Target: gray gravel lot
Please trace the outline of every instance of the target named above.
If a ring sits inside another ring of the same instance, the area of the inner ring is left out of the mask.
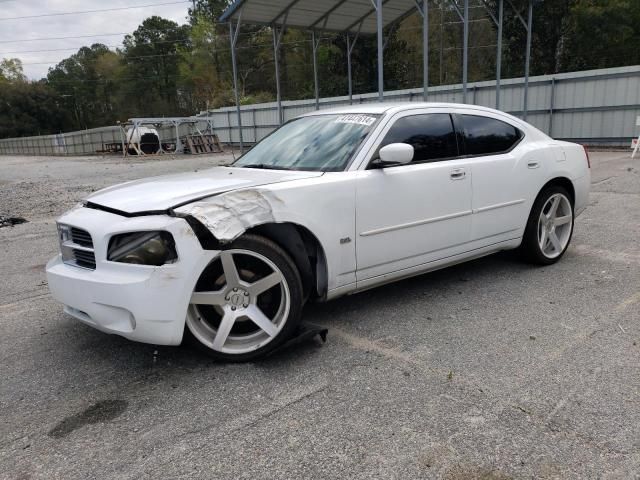
[[[24,216],[30,223],[0,229],[0,479],[191,478],[251,479],[344,478],[639,478],[640,467],[640,159],[631,161],[627,152],[592,153],[593,190],[590,207],[578,220],[571,248],[559,264],[541,269],[525,265],[508,252],[306,309],[307,319],[330,328],[327,344],[308,343],[258,363],[231,365],[215,363],[192,350],[139,344],[95,331],[64,315],[48,293],[43,264],[58,251],[54,218],[90,192],[114,183],[156,174],[201,169],[229,159],[225,156],[132,160],[109,157],[74,158],[0,157],[0,215]]]

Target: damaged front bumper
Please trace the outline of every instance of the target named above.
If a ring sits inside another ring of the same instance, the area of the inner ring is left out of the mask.
[[[53,297],[64,305],[64,311],[86,324],[105,332],[119,335],[135,341],[164,345],[176,345],[181,343],[184,330],[186,313],[192,291],[203,268],[217,255],[218,251],[203,249],[192,229],[185,219],[161,215],[128,217],[89,208],[77,208],[60,217],[59,222],[84,230],[92,236],[95,259],[95,269],[80,268],[63,262],[60,254],[50,261],[46,268],[49,287]],[[177,262],[160,266],[153,266],[118,263],[107,260],[107,250],[110,237],[120,233],[160,230],[169,232],[174,238],[178,255]]]

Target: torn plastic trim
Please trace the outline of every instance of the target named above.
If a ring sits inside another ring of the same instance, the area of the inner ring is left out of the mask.
[[[174,216],[184,219],[189,225],[194,232],[201,246],[205,250],[221,250],[221,243],[215,237],[201,222],[191,215],[180,215],[174,213]]]

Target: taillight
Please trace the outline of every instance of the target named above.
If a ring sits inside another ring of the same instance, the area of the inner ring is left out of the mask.
[[[589,170],[591,167],[589,153],[587,147],[583,145],[583,148],[585,153],[586,159],[588,166]]]

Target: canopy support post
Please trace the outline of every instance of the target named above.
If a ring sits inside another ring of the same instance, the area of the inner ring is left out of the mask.
[[[241,16],[242,12],[240,12],[235,27],[232,20],[229,24],[230,31],[231,53],[233,77],[234,93],[236,108],[239,137],[240,152],[243,153],[243,139],[242,124],[239,91],[237,68],[236,47],[239,29],[240,29]],[[230,142],[231,144],[231,127],[229,137]]]
[[[282,125],[283,121],[283,116],[281,96],[280,76],[279,65],[279,52],[282,38],[286,25],[288,14],[288,12],[286,12],[282,23],[279,29],[274,23],[272,26],[274,52],[274,58],[276,82],[276,98],[277,104],[279,125]]]
[[[278,116],[278,124],[281,125],[282,123],[282,116],[281,93],[280,87],[279,66],[279,48],[276,30],[274,26],[272,29],[273,36],[274,52],[275,75],[276,83],[276,97]]]
[[[528,107],[528,91],[529,85],[530,63],[531,50],[532,32],[533,3],[533,0],[529,0],[528,5],[527,33],[526,48],[525,71],[525,84],[524,89],[523,112],[523,120],[527,121]]]
[[[503,16],[503,6],[504,0],[498,0],[497,7],[498,11],[497,18],[492,12],[485,0],[482,0],[482,5],[496,26],[497,28],[497,40],[496,63],[496,109],[499,109],[500,103],[500,93],[501,71],[502,47]]]
[[[351,41],[350,33],[347,31],[346,35],[347,49],[347,66],[348,88],[349,101],[350,105],[353,104],[353,99],[352,76],[352,64],[351,59],[353,50],[358,39],[363,22],[361,21],[356,32],[356,34],[353,39],[353,41]]]
[[[523,120],[527,120],[528,106],[528,93],[529,79],[530,65],[531,47],[532,31],[533,9],[533,0],[528,0],[528,17],[526,22],[511,0],[507,0],[511,6],[515,11],[517,17],[527,32],[525,66],[525,77],[523,101]]]
[[[316,39],[316,35],[315,30],[311,31],[313,63],[314,81],[315,105],[315,109],[319,111],[319,89],[318,74],[317,55],[317,51],[319,44],[319,39]]]
[[[352,71],[351,58],[352,46],[350,40],[350,36],[348,32],[346,36],[347,56],[347,70],[348,88],[348,92],[349,102],[351,106],[353,103],[352,80]]]
[[[382,5],[382,0],[375,0],[376,4],[375,4],[377,24],[377,53],[378,75],[378,98],[381,103],[384,97],[384,88],[383,83],[384,79],[383,64],[383,51],[384,47],[383,42],[383,28]]]
[[[464,37],[463,40],[463,103],[467,103],[468,75],[468,50],[469,28],[469,0],[464,0],[464,16],[463,23],[464,25],[463,32]]]
[[[428,100],[429,70],[429,27],[428,4],[428,0],[422,0],[421,4],[416,0],[415,0],[417,9],[423,20],[422,28],[423,50],[423,99],[426,103]]]
[[[496,69],[496,109],[500,108],[501,80],[501,72],[502,50],[503,24],[503,20],[504,0],[498,0],[498,21],[497,46]]]
[[[469,26],[469,4],[468,0],[464,0],[463,10],[462,12],[456,0],[450,0],[456,12],[463,23],[463,66],[462,78],[463,90],[463,103],[467,103],[468,77],[468,48]]]

